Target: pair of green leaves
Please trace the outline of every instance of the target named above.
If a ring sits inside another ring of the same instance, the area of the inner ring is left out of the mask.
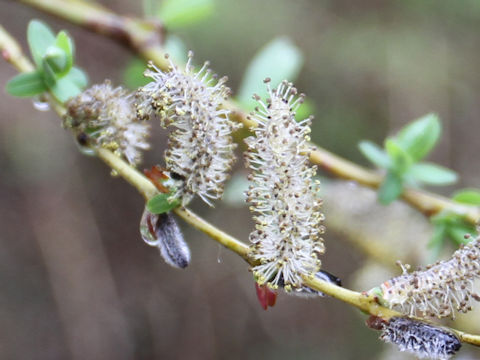
[[[436,144],[441,134],[441,126],[437,116],[433,114],[428,114],[403,128],[396,136],[387,138],[382,149],[370,141],[362,141],[359,145],[360,150],[367,159],[380,168],[386,169],[387,173],[378,192],[379,200],[382,204],[389,204],[400,196],[405,185],[416,187],[422,185],[448,185],[457,181],[457,174],[453,171],[444,167],[428,162],[419,162],[429,154]]]
[[[475,226],[467,221],[462,215],[447,211],[442,211],[442,212],[432,217],[431,221],[434,227],[434,233],[428,245],[433,251],[433,256],[437,258],[443,246],[446,239],[450,240],[455,246],[458,246],[469,242],[471,238],[466,240],[465,236],[466,234],[477,235],[476,232]],[[453,195],[452,200],[459,203],[469,205],[480,206],[480,191],[475,189],[465,189],[457,192]]]
[[[74,45],[72,40],[65,31],[61,31],[55,36],[49,27],[43,23],[37,20],[33,20],[28,24],[27,34],[27,38],[30,49],[36,68],[33,72],[20,74],[16,76],[7,83],[6,89],[9,94],[20,97],[31,97],[45,92],[50,91],[57,100],[63,103],[71,97],[78,95],[87,84],[87,79],[84,73],[78,68],[73,66],[74,58]]]

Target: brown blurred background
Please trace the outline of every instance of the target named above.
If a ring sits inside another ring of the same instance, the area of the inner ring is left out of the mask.
[[[98,160],[81,155],[54,113],[35,111],[31,101],[13,98],[1,91],[0,110],[0,359],[404,359],[377,340],[378,334],[365,328],[363,314],[333,299],[304,300],[280,294],[276,307],[263,311],[257,301],[252,278],[243,261],[179,220],[194,257],[190,266],[182,272],[165,264],[156,250],[141,241],[138,226],[144,204],[141,197],[121,179],[111,177],[107,168]],[[430,158],[457,171],[462,176],[458,187],[476,187],[480,182],[478,153],[480,73],[480,5],[479,1],[422,0],[387,1],[275,0],[217,0],[215,14],[208,20],[177,32],[200,62],[209,58],[216,73],[229,75],[231,89],[237,89],[248,62],[258,49],[277,35],[288,35],[304,53],[305,65],[296,84],[316,105],[312,139],[323,147],[367,166],[356,147],[361,139],[380,141],[410,120],[432,111],[440,115],[444,129],[442,141]],[[345,285],[362,291],[389,277],[387,268],[372,264],[350,241],[354,238],[375,242],[403,261],[424,262],[429,257],[426,245],[431,230],[423,217],[400,203],[384,209],[375,205],[375,194],[350,184],[324,182],[327,222],[325,268],[342,278]],[[33,18],[43,19],[57,31],[66,28],[75,39],[78,65],[88,72],[92,84],[108,78],[118,85],[132,53],[112,41],[32,9],[15,1],[0,0],[0,23],[26,47],[25,34],[28,21]],[[246,207],[218,203],[214,210],[197,201],[192,208],[213,223],[246,241],[253,225]],[[144,167],[161,162],[166,135],[156,127],[152,150],[146,155]],[[118,13],[141,15],[141,5],[130,0],[101,2]],[[0,60],[0,87],[16,73],[12,67]],[[479,358],[480,352],[466,345],[463,357]],[[435,190],[449,196],[453,187]],[[480,334],[480,326],[472,325],[468,328]]]

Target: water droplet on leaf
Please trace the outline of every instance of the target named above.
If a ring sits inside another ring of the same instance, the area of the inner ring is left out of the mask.
[[[33,105],[36,110],[41,111],[49,111],[50,109],[50,105],[47,100],[46,102],[44,99],[40,99],[39,97],[35,97],[33,100]]]

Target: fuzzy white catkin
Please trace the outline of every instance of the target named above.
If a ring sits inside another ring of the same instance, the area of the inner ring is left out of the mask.
[[[441,328],[429,324],[406,318],[394,317],[387,322],[383,327],[382,333],[380,337],[384,342],[396,344],[400,351],[405,351],[410,353],[421,359],[443,360],[448,359],[460,349],[461,343],[459,339],[453,334]]]
[[[480,300],[480,296],[473,292],[473,281],[480,276],[480,238],[477,238],[456,251],[448,261],[441,261],[429,266],[423,270],[403,274],[384,283],[380,287],[381,301],[385,302],[387,306],[410,316],[417,315],[436,317],[454,317],[455,311],[464,312],[471,310],[471,299]]]
[[[225,86],[226,78],[221,78],[214,84],[215,78],[208,68],[208,62],[197,72],[194,68],[192,62],[193,53],[191,51],[185,69],[180,69],[172,63],[168,72],[163,72],[150,63],[145,75],[154,80],[137,91],[137,113],[139,118],[148,119],[154,113],[159,119],[163,127],[172,126],[176,128],[170,133],[168,147],[165,153],[166,169],[184,179],[183,184],[172,197],[181,199],[183,206],[187,205],[192,199],[195,194],[208,204],[212,206],[212,201],[221,198],[224,190],[224,186],[235,159],[234,152],[236,145],[232,140],[231,134],[242,125],[235,123],[229,119],[230,110],[221,109],[221,104],[229,96],[229,89]]]
[[[94,85],[67,102],[67,116],[64,124],[87,137],[95,145],[114,151],[117,155],[125,157],[130,164],[135,165],[141,161],[141,150],[148,150],[150,146],[146,139],[149,135],[149,124],[137,121],[134,95],[129,93],[126,89],[119,87],[113,88],[108,80],[102,84]]]
[[[247,200],[250,204],[250,210],[254,213],[255,229],[250,235],[252,258],[260,263],[252,268],[258,284],[266,283],[272,287],[284,286],[288,290],[302,287],[302,275],[312,276],[319,271],[321,263],[319,257],[325,251],[321,234],[325,231],[322,222],[324,217],[320,210],[321,202],[317,195],[318,184],[313,178],[317,168],[309,166],[308,155],[310,150],[308,144],[311,118],[298,122],[295,118],[295,111],[304,96],[297,97],[296,89],[289,83],[284,81],[275,89],[271,89],[266,78],[269,97],[265,104],[257,97],[259,105],[252,117],[258,126],[253,130],[255,135],[246,139],[248,150],[245,155],[246,166],[252,171],[249,177],[251,184],[247,193]]]

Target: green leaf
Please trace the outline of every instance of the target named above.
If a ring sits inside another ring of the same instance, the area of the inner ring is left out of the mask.
[[[72,67],[70,71],[67,75],[71,82],[73,82],[78,87],[82,90],[87,86],[88,82],[88,78],[84,71],[83,71],[77,67]]]
[[[380,204],[387,205],[398,198],[401,194],[403,190],[403,186],[401,177],[395,173],[389,171],[386,176],[379,189],[378,193],[378,197]]]
[[[55,75],[60,77],[66,74],[65,70],[67,66],[67,55],[63,50],[56,46],[50,46],[45,54],[42,62],[43,68],[48,67]]]
[[[370,141],[361,141],[358,146],[362,154],[371,162],[375,165],[380,168],[388,168],[391,164],[390,159],[386,152],[374,143]]]
[[[65,57],[65,66],[62,74],[58,74],[63,77],[71,69],[73,65],[74,51],[74,45],[71,39],[65,31],[60,31],[57,36],[55,44],[59,49],[63,50]]]
[[[441,133],[441,126],[437,114],[428,114],[404,127],[396,136],[398,143],[412,158],[415,162],[420,160],[426,156],[433,148],[438,140]]]
[[[81,93],[83,88],[80,82],[83,81],[80,77],[78,71],[70,71],[67,75],[57,80],[53,87],[50,88],[51,93],[55,96],[56,99],[62,103],[64,103],[72,97],[76,96]]]
[[[432,185],[446,185],[451,184],[456,182],[458,178],[455,172],[447,168],[432,163],[422,162],[424,163],[415,164],[410,168],[409,173],[414,179],[425,184]]]
[[[474,205],[480,205],[480,190],[474,189],[465,189],[457,192],[453,195],[452,199],[457,202],[462,203]]]
[[[162,21],[168,29],[174,29],[187,26],[205,19],[206,18],[213,14],[215,5],[213,0],[164,0],[162,2],[157,15]]]
[[[43,93],[47,90],[46,86],[44,83],[41,72],[37,71],[32,72],[20,74],[16,76],[9,81],[6,86],[6,90],[9,94],[13,96],[24,97],[28,97]]]
[[[144,86],[152,80],[150,78],[146,78],[143,74],[146,68],[147,64],[143,59],[137,57],[133,57],[127,64],[123,72],[123,82],[131,89],[135,89]]]
[[[161,214],[169,211],[179,206],[180,205],[180,201],[176,199],[173,201],[169,201],[169,197],[173,194],[169,193],[162,193],[152,198],[147,202],[146,206],[149,211],[154,214]]]
[[[42,60],[42,66],[44,81],[49,89],[53,88],[56,83],[57,79],[61,78],[65,73],[65,69],[67,62],[67,58],[65,52],[59,48],[55,46],[48,47],[48,49]]]
[[[38,67],[42,67],[42,60],[48,48],[55,43],[55,36],[48,26],[42,22],[38,20],[33,20],[29,22],[27,30],[27,38],[31,53],[35,63]]]
[[[458,245],[470,243],[471,239],[466,239],[465,236],[467,234],[471,234],[475,232],[475,230],[473,226],[468,225],[464,223],[459,223],[461,224],[453,224],[447,227],[447,232],[450,238]]]
[[[267,93],[266,87],[261,80],[267,77],[271,78],[271,86],[274,87],[284,80],[294,81],[297,77],[303,64],[303,56],[301,52],[290,39],[283,37],[278,37],[273,40],[263,47],[253,58],[247,68],[240,86],[238,92],[237,100],[246,106],[252,109],[256,106],[256,101],[252,100],[252,95],[257,94],[263,98]]]
[[[389,169],[392,170],[399,175],[405,174],[410,168],[413,163],[412,157],[408,154],[404,148],[400,146],[396,140],[392,138],[387,138],[385,141],[385,148],[391,160],[390,164]]]

